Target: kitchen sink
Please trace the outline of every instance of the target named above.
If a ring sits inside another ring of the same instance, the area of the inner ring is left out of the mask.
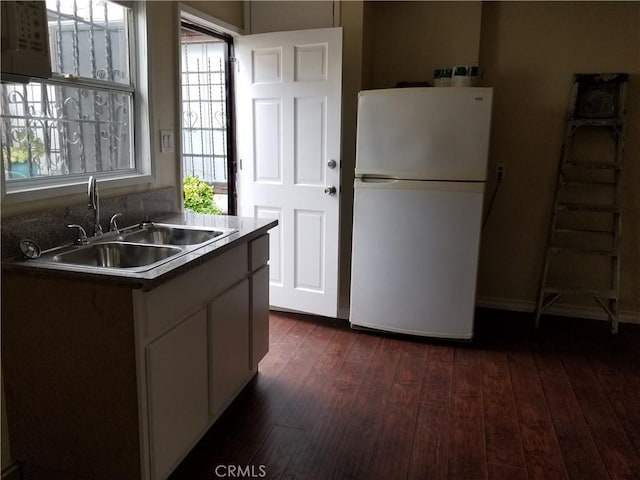
[[[167,259],[182,252],[181,248],[118,242],[105,242],[85,246],[68,252],[55,255],[51,260],[58,263],[95,267],[124,268],[130,268],[148,266]]]
[[[237,232],[237,229],[218,227],[193,227],[175,224],[148,222],[92,237],[80,237],[75,245],[66,245],[43,251],[40,256],[29,257],[32,266],[63,270],[96,273],[108,273],[112,275],[126,277],[148,271],[180,257],[186,255]]]
[[[193,245],[200,244],[229,233],[233,233],[233,231],[218,230],[212,229],[204,229],[186,228],[165,224],[152,224],[150,225],[143,225],[137,229],[129,233],[123,234],[118,238],[123,241],[146,244],[169,245]]]

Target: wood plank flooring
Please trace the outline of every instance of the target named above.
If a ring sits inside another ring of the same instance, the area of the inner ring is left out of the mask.
[[[171,476],[173,480],[207,480],[232,476],[228,466],[254,469],[243,472],[272,479],[388,479],[507,479],[640,479],[640,325],[621,324],[619,335],[611,337],[605,322],[545,317],[538,332],[531,329],[531,315],[483,310],[476,317],[476,338],[471,345],[352,331],[346,322],[293,314],[271,313],[270,352],[260,364],[259,373]]]

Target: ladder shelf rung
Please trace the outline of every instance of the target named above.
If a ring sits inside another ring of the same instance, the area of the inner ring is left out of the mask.
[[[583,228],[566,228],[562,227],[557,229],[556,227],[555,232],[559,233],[580,234],[592,234],[611,235],[615,235],[616,232],[609,230],[603,230]]]
[[[595,204],[580,203],[570,202],[559,202],[557,206],[559,210],[582,211],[598,212],[607,213],[619,213],[619,205]]]
[[[602,180],[597,179],[595,180],[568,180],[570,181],[564,180],[562,181],[562,185],[571,187],[576,186],[582,186],[586,187],[589,186],[616,187],[618,183],[614,181]]]
[[[620,170],[620,164],[618,163],[603,161],[591,161],[569,160],[564,161],[564,167],[569,166],[575,168],[584,169],[607,170]]]
[[[618,127],[622,125],[622,122],[620,118],[573,118],[569,120],[570,125],[576,127],[588,126],[605,127]]]
[[[581,287],[558,287],[548,286],[543,289],[545,294],[574,295],[579,295],[597,297],[613,300],[619,298],[614,289],[597,289]]]
[[[617,248],[601,248],[581,246],[566,246],[554,245],[550,247],[550,248],[553,253],[578,253],[610,256],[614,257],[619,255]]]

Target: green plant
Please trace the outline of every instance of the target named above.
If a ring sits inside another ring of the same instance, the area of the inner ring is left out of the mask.
[[[29,157],[29,150],[31,150],[31,157],[33,161],[36,161],[45,154],[45,146],[42,140],[37,136],[33,130],[19,129],[13,133],[14,143],[10,149],[4,144],[2,150],[2,155],[5,165],[8,165],[9,159],[13,163],[24,163],[28,161]]]
[[[187,176],[184,180],[183,184],[184,198],[184,207],[196,213],[213,214],[222,214],[221,210],[216,206],[213,199],[214,191],[214,187],[209,185],[196,176]]]

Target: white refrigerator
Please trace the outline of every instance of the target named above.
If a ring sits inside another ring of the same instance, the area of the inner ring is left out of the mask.
[[[467,340],[472,340],[477,270],[487,163],[493,90],[489,88],[405,88],[363,91],[359,94],[355,177],[350,312],[351,326],[422,336]]]

